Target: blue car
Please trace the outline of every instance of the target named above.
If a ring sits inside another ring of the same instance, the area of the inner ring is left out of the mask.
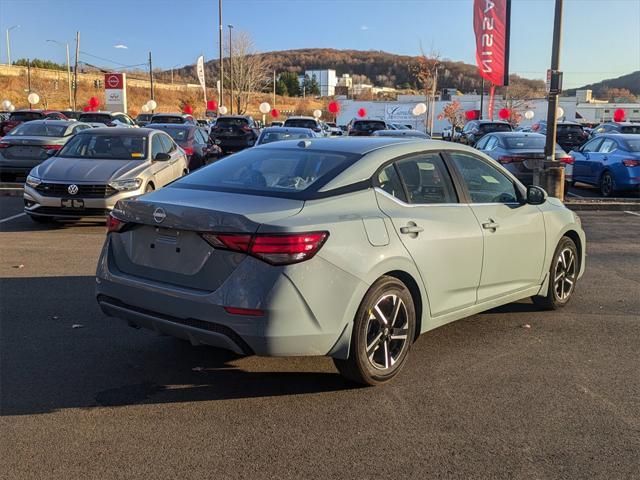
[[[640,187],[640,134],[602,134],[585,143],[581,148],[571,151],[571,155],[574,159],[573,176],[573,182],[580,182],[598,186],[603,196],[608,197],[618,191],[637,191]]]

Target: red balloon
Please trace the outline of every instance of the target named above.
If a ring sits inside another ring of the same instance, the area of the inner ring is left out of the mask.
[[[621,108],[615,110],[613,118],[615,122],[622,122],[624,121],[626,116],[626,112],[622,109]]]
[[[335,114],[339,113],[340,109],[340,105],[339,103],[335,101],[331,101],[328,105],[328,109],[330,113]]]
[[[83,109],[84,112],[88,112],[91,111],[91,107],[87,105],[88,106],[84,106]]]
[[[272,109],[270,113],[273,118],[278,118],[279,116],[279,111],[275,108],[273,109]]]
[[[207,110],[217,110],[218,106],[216,101],[214,100],[210,100],[206,102]]]
[[[189,105],[185,105],[183,109],[183,113],[191,115],[192,113],[193,115],[193,108]]]
[[[500,110],[498,114],[500,119],[506,120],[506,119],[510,118],[511,114],[510,110],[505,108],[504,108]]]
[[[88,104],[91,107],[97,107],[100,103],[98,98],[94,96],[89,99]]]
[[[468,120],[474,120],[478,118],[479,118],[479,112],[476,110],[468,110],[466,111],[465,112],[465,118]]]
[[[360,108],[357,112],[358,116],[362,118],[366,116],[367,114],[367,112],[365,108]]]

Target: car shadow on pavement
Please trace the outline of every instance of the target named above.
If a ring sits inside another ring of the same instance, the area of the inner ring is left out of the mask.
[[[316,393],[358,388],[338,375],[330,360],[322,357],[286,359],[243,357],[208,347],[193,347],[187,342],[128,327],[123,321],[107,317],[100,312],[94,297],[94,276],[77,276],[73,277],[25,278],[0,278],[0,416],[47,413],[68,408],[108,407],[150,403],[173,403]]]
[[[0,232],[14,233],[25,232],[57,231],[61,230],[65,230],[80,226],[87,227],[95,227],[97,226],[106,228],[106,220],[102,219],[97,220],[93,219],[71,220],[57,221],[49,223],[43,223],[41,224],[34,222],[25,216],[0,225]]]

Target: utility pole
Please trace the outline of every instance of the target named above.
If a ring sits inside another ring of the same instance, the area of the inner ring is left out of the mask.
[[[223,51],[223,34],[222,11],[222,0],[218,0],[219,26],[219,87],[218,110],[223,105],[224,101],[224,95],[223,97],[224,89],[223,83],[224,81],[224,74]],[[217,112],[219,117],[219,110],[218,112]]]
[[[69,107],[71,110],[72,106],[72,83],[71,79],[70,58],[69,45],[67,41],[66,45],[66,49],[67,71],[68,86],[69,102]]]
[[[73,100],[73,111],[77,110],[77,100],[78,78],[78,62],[79,56],[80,34],[77,30],[76,37],[75,62],[74,63],[74,77]]]
[[[149,66],[150,86],[150,96],[151,100],[154,100],[154,81],[153,77],[152,58],[152,54],[150,50],[149,55]],[[156,112],[152,109],[152,113]]]
[[[274,69],[273,74],[273,98],[272,100],[273,108],[275,108],[276,100],[276,72]]]
[[[484,77],[482,77],[481,80],[481,84],[480,103],[480,110],[479,119],[483,119],[483,113],[484,93],[485,88],[484,81]]]
[[[226,26],[228,26],[229,32],[229,63],[230,71],[229,75],[230,81],[230,92],[229,96],[230,104],[230,114],[233,115],[233,86],[234,88],[233,79],[233,62],[232,64],[233,57],[232,52],[232,30],[234,26],[230,24]]]
[[[562,87],[561,82],[562,74],[559,70],[562,32],[563,0],[555,0],[554,26],[551,62],[550,83],[549,87],[548,100],[547,125],[545,149],[545,158],[547,162],[555,162],[555,149],[557,129],[557,119],[558,97]],[[561,180],[559,186],[555,174],[555,169],[552,164],[547,163],[541,172],[536,176],[534,170],[534,185],[545,185],[550,196],[563,198],[564,169],[560,168],[559,176]]]
[[[6,29],[6,36],[7,56],[7,61],[9,66],[11,66],[11,62],[10,41],[10,31],[17,28],[20,28],[20,25],[14,25]]]
[[[432,89],[431,104],[430,129],[429,133],[431,137],[433,134],[434,119],[435,115],[436,99],[436,93],[438,77],[438,68],[436,68],[434,74]]]
[[[30,64],[30,60],[28,57],[27,62],[27,67],[28,87],[28,93],[30,96],[31,92],[31,79],[30,68],[31,70]],[[29,109],[31,110],[33,107],[30,101],[29,102]]]

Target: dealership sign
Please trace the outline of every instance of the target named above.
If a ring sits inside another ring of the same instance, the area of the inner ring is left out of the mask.
[[[476,60],[480,75],[495,86],[508,85],[509,75],[508,63],[509,59],[510,15],[511,0],[474,0],[474,28],[476,40]]]
[[[126,73],[107,73],[104,78],[105,94],[105,105],[107,110],[112,111],[127,112],[126,85]]]

